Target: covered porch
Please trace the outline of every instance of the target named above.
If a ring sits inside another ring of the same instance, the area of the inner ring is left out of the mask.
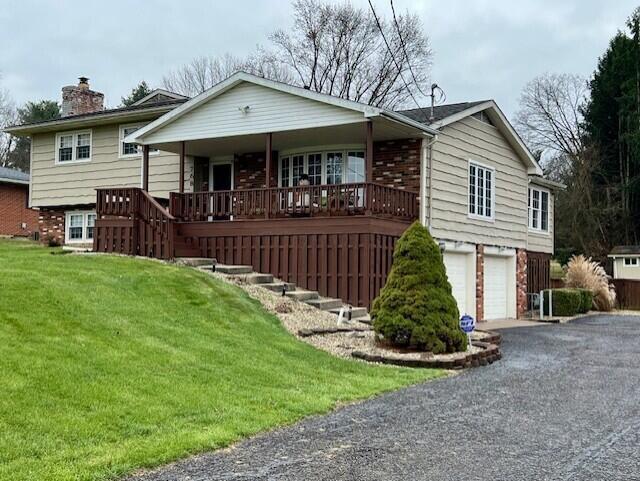
[[[154,158],[148,154],[154,149],[173,152],[179,155],[179,191],[170,193],[169,212],[180,221],[199,222],[232,221],[242,219],[255,219],[370,215],[410,220],[417,220],[419,212],[418,197],[420,170],[423,152],[421,136],[413,129],[391,122],[376,122],[370,120],[359,123],[219,138],[184,140],[143,145],[143,190],[148,186],[149,163]],[[394,143],[405,144],[396,153],[388,150]],[[395,178],[390,178],[389,170],[394,170]]]

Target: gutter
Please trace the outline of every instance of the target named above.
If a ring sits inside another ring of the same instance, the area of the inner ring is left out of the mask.
[[[401,114],[392,111],[382,110],[378,115],[403,124],[416,128],[425,132],[433,136],[437,136],[438,130],[425,124],[415,121]]]
[[[146,109],[139,109],[101,114],[100,113],[90,114],[86,116],[70,118],[62,118],[50,121],[39,123],[6,127],[3,131],[10,134],[18,136],[23,135],[27,136],[33,133],[47,132],[52,131],[59,130],[58,127],[68,128],[73,128],[76,124],[83,127],[89,127],[92,125],[98,125],[111,123],[115,120],[121,120],[146,117],[152,114],[169,112],[181,104],[180,103],[158,107],[153,107]]]

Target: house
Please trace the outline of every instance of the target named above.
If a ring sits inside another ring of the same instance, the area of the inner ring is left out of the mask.
[[[517,317],[525,311],[528,292],[537,292],[549,284],[549,260],[553,250],[553,194],[560,186],[543,178],[541,169],[493,100],[395,112],[330,96],[239,72],[191,100],[159,89],[129,108],[102,110],[102,95],[90,89],[84,77],[77,86],[65,87],[66,116],[57,120],[13,127],[6,131],[33,138],[31,205],[41,210],[43,238],[53,233],[66,243],[92,243],[96,251],[129,253],[164,258],[184,256],[212,257],[225,264],[249,264],[255,269],[358,306],[369,306],[387,278],[395,242],[412,220],[421,219],[439,242],[460,311],[485,319]]]
[[[613,279],[640,280],[640,245],[630,245],[628,246],[617,246],[613,248],[608,257],[612,259],[613,265]]]
[[[4,167],[0,167],[0,236],[20,236],[29,237],[38,232],[38,211],[29,208],[28,202],[29,192],[29,174],[17,170]]]

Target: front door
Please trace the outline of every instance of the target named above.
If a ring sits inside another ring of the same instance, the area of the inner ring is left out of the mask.
[[[232,190],[232,163],[225,163],[223,164],[212,164],[212,191],[219,191]]]
[[[233,187],[233,162],[211,162],[210,175],[210,179],[211,191],[218,192],[231,191]],[[233,218],[233,208],[234,201],[232,192],[228,192],[210,196],[210,200],[211,204],[210,208],[213,215],[210,220],[227,220]]]

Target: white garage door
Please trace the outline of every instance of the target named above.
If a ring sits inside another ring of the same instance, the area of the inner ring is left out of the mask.
[[[484,263],[484,319],[488,320],[493,319],[503,319],[508,317],[508,297],[510,289],[508,287],[508,257],[502,257],[485,256]]]
[[[465,254],[445,252],[443,256],[447,274],[449,281],[452,286],[453,295],[456,300],[460,314],[461,315],[466,313],[467,281],[467,255]]]

